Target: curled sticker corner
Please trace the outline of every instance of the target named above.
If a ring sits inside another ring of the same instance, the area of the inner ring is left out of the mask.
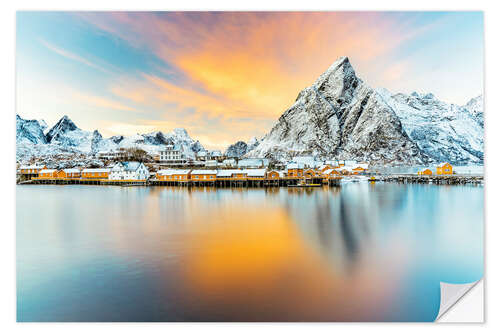
[[[476,281],[471,283],[455,284],[450,283],[440,282],[440,306],[438,314],[435,320],[436,321],[438,320],[449,310],[464,296],[481,280]]]

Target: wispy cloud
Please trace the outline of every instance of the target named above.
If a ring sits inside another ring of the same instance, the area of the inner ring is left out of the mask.
[[[54,45],[42,39],[38,40],[48,49],[64,57],[81,63],[85,65],[93,68],[108,74],[111,74],[111,71],[90,61],[82,56],[76,54],[64,49]]]

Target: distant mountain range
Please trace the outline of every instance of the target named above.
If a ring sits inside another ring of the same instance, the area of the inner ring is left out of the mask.
[[[224,154],[228,157],[262,157],[284,161],[300,155],[312,155],[325,159],[352,159],[380,165],[420,165],[447,161],[456,164],[482,164],[484,159],[484,131],[483,98],[478,96],[462,106],[442,102],[431,94],[392,94],[385,89],[372,89],[357,76],[347,57],[340,57],[310,86],[301,91],[293,105],[282,114],[269,133],[260,139],[253,138],[249,142],[239,141],[227,148]],[[17,115],[16,127],[17,159],[22,161],[37,157],[76,153],[92,155],[100,151],[122,148],[138,147],[154,154],[168,143],[177,146],[186,157],[194,157],[196,153],[204,149],[200,142],[191,138],[185,129],[177,128],[170,133],[156,132],[126,136],[113,136],[105,139],[96,129],[92,132],[81,130],[65,115],[49,131],[44,120],[26,120]]]
[[[79,153],[82,154],[92,155],[100,151],[104,151],[115,150],[119,148],[140,148],[150,153],[155,153],[169,144],[176,146],[186,156],[194,158],[195,153],[205,148],[199,142],[194,140],[190,137],[185,129],[181,128],[174,129],[171,133],[165,133],[158,131],[145,134],[138,134],[130,136],[113,136],[109,138],[103,138],[97,129],[92,132],[82,130],[75,125],[73,121],[66,116],[64,116],[51,128],[44,135],[44,130],[47,126],[43,121],[33,120],[26,120],[17,115],[16,120],[17,131],[16,136],[17,149],[16,151],[17,159],[21,161],[29,160],[33,156],[37,157]]]

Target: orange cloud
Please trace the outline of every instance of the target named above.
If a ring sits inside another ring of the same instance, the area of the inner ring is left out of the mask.
[[[86,94],[79,92],[73,91],[72,96],[74,99],[87,105],[99,108],[119,110],[128,111],[137,111],[128,105],[106,98],[98,96]]]

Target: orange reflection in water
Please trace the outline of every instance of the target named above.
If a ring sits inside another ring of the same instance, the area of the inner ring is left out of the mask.
[[[348,277],[344,276],[327,262],[323,257],[304,242],[285,210],[272,208],[237,207],[201,215],[197,217],[213,223],[197,224],[197,236],[187,239],[192,243],[186,245],[190,250],[182,261],[183,281],[187,305],[193,313],[207,319],[255,321],[350,320],[374,320],[376,315],[383,313],[384,300],[391,295],[389,281],[383,276],[362,271]],[[372,302],[378,302],[378,306],[374,307]]]

